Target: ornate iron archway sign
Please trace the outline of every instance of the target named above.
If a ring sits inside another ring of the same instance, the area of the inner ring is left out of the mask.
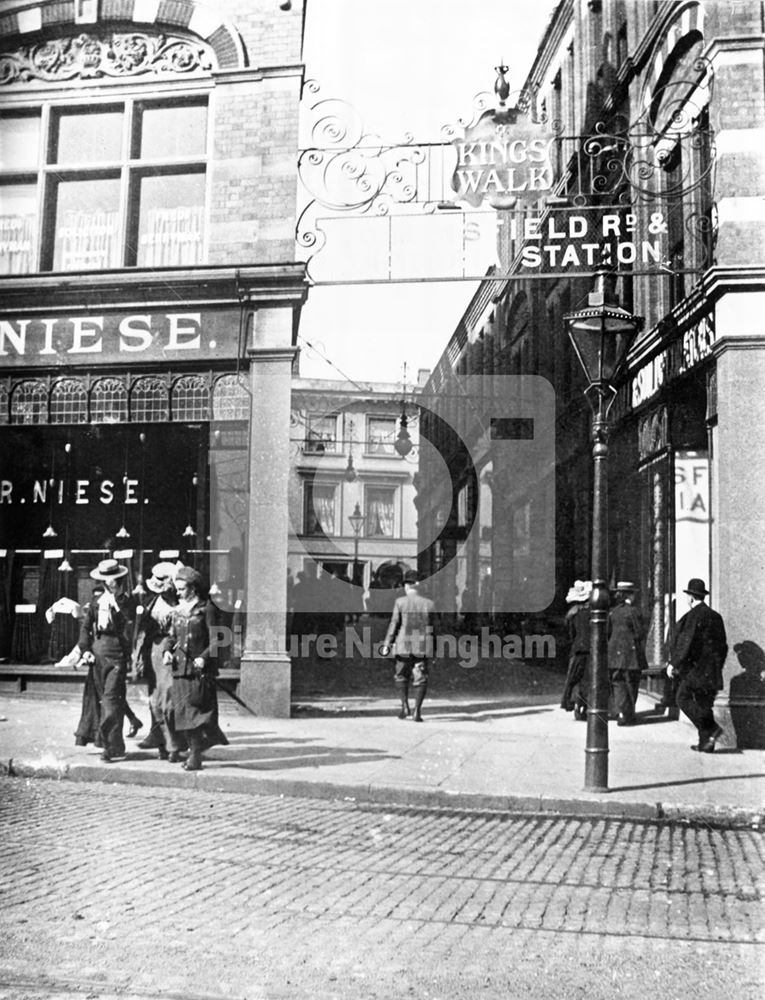
[[[523,93],[508,107],[509,88],[500,65],[494,95],[484,91],[474,97],[471,117],[443,127],[441,142],[416,143],[410,134],[393,146],[364,131],[359,114],[344,101],[320,99],[310,106],[310,145],[300,153],[298,175],[310,198],[297,221],[297,244],[308,254],[308,277],[317,284],[373,283],[398,281],[481,280],[487,273],[486,252],[479,258],[477,248],[493,238],[497,248],[493,276],[505,280],[576,273],[591,274],[604,265],[629,268],[633,274],[697,274],[710,265],[715,242],[714,139],[706,111],[712,97],[712,65],[699,58],[688,71],[688,78],[666,83],[632,120],[613,112],[607,121],[595,121],[584,135],[566,135],[559,121],[550,120],[534,94]],[[349,223],[364,220],[364,238],[355,242]],[[424,239],[429,249],[415,260],[411,247]],[[330,247],[348,249],[352,245],[351,254],[320,253]],[[306,94],[318,94],[318,83],[306,83]]]

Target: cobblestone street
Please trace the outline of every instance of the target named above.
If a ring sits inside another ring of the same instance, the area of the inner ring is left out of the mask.
[[[761,884],[763,845],[760,833],[612,820],[519,816],[382,807],[343,802],[132,787],[2,779],[2,949],[0,997],[179,997],[284,998],[493,997],[710,997],[721,992],[738,999],[761,996]]]

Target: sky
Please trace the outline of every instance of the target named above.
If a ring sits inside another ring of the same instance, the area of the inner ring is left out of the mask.
[[[365,134],[378,136],[384,145],[400,143],[408,132],[416,142],[440,142],[442,126],[471,117],[475,94],[493,90],[496,66],[503,60],[512,92],[521,89],[557,0],[385,0],[308,0],[305,45],[306,80],[316,80],[320,90],[304,94],[303,145],[310,145],[308,126],[313,120],[310,106],[335,98],[352,106]],[[462,281],[422,283],[401,281],[370,284],[312,286],[300,322],[302,377],[338,378],[342,375],[358,382],[384,381],[412,383],[418,369],[434,367],[477,285]],[[389,230],[387,219],[359,217],[336,222],[325,217],[339,214],[323,208],[321,215],[328,242],[309,267],[309,273],[324,280],[341,281],[344,277],[384,273],[376,265],[393,234],[396,275],[405,278],[428,263],[434,274],[442,274],[440,258],[453,244],[455,218],[397,217]],[[490,238],[470,248],[469,273],[484,273],[494,254]],[[368,256],[376,267],[358,269]]]

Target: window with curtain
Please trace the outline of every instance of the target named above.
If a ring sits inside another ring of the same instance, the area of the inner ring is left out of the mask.
[[[394,444],[397,436],[396,429],[397,421],[395,417],[379,417],[369,416],[367,420],[367,452],[371,454],[382,454],[387,455],[394,454]]]
[[[94,270],[123,267],[187,266],[204,262],[208,99],[203,96],[161,101],[109,101],[52,107],[43,117],[41,107],[4,111],[0,116],[0,273],[11,274],[44,271]]]
[[[335,452],[337,448],[337,415],[309,415],[306,430],[306,439],[305,450],[316,452]]]
[[[336,520],[336,484],[314,483],[305,483],[305,513],[304,522],[305,534],[314,535],[334,535]]]
[[[395,488],[369,486],[365,493],[366,532],[368,537],[393,537],[395,524],[395,500],[396,492]]]

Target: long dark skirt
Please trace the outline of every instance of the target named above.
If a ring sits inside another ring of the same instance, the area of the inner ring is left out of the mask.
[[[214,679],[207,674],[199,678],[183,677],[174,677],[171,690],[174,709],[174,727],[177,732],[182,733],[194,730],[201,732],[203,750],[216,745],[228,745],[228,741],[219,726],[217,693]]]
[[[81,718],[75,733],[77,745],[84,745],[91,741],[114,756],[122,756],[126,752],[122,733],[124,722],[126,695],[126,658],[124,649],[118,638],[106,635],[94,642],[92,650],[95,660],[89,668],[84,692]]]
[[[568,711],[572,711],[578,705],[587,705],[589,680],[589,652],[574,652],[570,657],[564,689],[561,700],[561,707]]]

